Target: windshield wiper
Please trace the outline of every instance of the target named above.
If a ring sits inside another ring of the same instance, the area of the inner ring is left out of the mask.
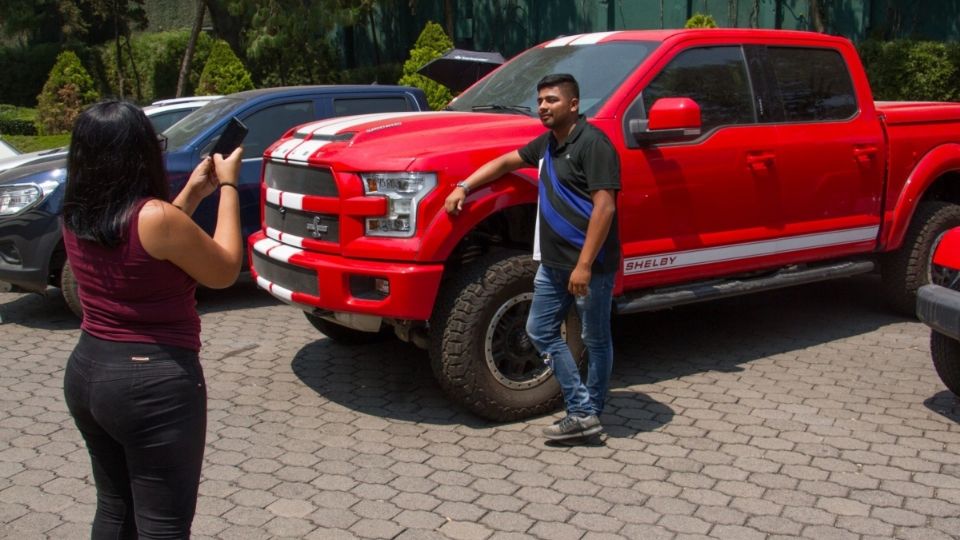
[[[476,105],[470,108],[473,111],[488,111],[505,112],[530,116],[531,111],[530,107],[519,105],[511,105],[491,104],[489,105]]]

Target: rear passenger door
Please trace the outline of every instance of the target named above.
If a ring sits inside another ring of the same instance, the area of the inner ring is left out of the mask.
[[[793,239],[795,246],[788,246],[786,239],[781,249],[817,249],[823,258],[872,250],[879,230],[883,172],[883,135],[880,124],[874,116],[862,114],[847,66],[840,52],[829,48],[768,46],[757,52],[765,57],[767,93],[766,111],[767,121],[778,126],[778,145],[776,160],[780,182],[784,236]]]

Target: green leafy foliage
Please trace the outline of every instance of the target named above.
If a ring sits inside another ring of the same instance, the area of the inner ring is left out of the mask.
[[[685,22],[685,28],[717,28],[718,26],[715,20],[711,15],[700,13],[695,13]]]
[[[450,89],[430,79],[418,74],[417,70],[430,61],[440,56],[445,52],[453,47],[453,43],[440,25],[431,21],[427,23],[410,52],[410,57],[403,65],[403,76],[399,79],[399,84],[421,88],[425,92],[429,106],[436,111],[444,107],[453,98]]]
[[[898,40],[890,41],[866,40],[858,48],[868,76],[875,100],[915,100],[948,101],[960,99],[960,45],[926,41]]]
[[[67,132],[71,130],[75,119],[86,106],[100,98],[94,86],[94,81],[73,51],[64,51],[58,57],[38,98],[36,128],[41,135],[53,135]]]
[[[138,102],[145,104],[161,99],[174,97],[180,66],[189,36],[189,29],[163,32],[139,34],[131,37],[132,62],[127,52],[123,56],[124,88],[122,94]],[[111,42],[97,47],[90,56],[89,64],[93,66],[93,75],[103,94],[122,95],[117,85],[115,48]],[[214,40],[208,35],[200,33],[184,95],[192,95],[198,85],[202,70],[209,56]]]
[[[226,94],[253,89],[254,87],[250,74],[226,42],[218,39],[213,45],[203,70],[195,94],[200,95],[207,95]]]
[[[7,75],[0,78],[0,95],[4,103],[21,106],[32,107],[36,105],[36,98],[56,60],[61,49],[57,44],[49,43],[38,45],[20,47],[0,48],[0,72]]]
[[[296,0],[257,0],[254,4],[251,23],[245,34],[246,54],[251,71],[260,86],[281,86],[302,84],[338,83],[338,63],[327,35],[333,30],[338,11],[336,3],[328,2],[321,4]]]

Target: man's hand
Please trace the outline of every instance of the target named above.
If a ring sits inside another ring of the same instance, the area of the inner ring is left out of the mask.
[[[580,297],[587,296],[589,290],[588,288],[592,273],[591,268],[588,266],[578,265],[571,273],[568,284],[568,291],[573,295]]]
[[[452,193],[445,199],[444,208],[447,213],[453,215],[457,215],[462,209],[466,194],[462,188],[455,187]]]

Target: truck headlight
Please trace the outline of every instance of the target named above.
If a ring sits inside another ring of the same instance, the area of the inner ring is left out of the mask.
[[[18,185],[12,185],[0,186],[0,216],[10,216],[16,214],[38,202],[43,197],[44,193],[40,186],[32,184],[20,184]]]
[[[404,172],[402,173],[371,173],[361,174],[366,195],[378,195],[386,197],[388,202],[387,215],[380,217],[366,218],[365,233],[370,236],[411,237],[415,233],[418,204],[437,184],[436,173]]]

